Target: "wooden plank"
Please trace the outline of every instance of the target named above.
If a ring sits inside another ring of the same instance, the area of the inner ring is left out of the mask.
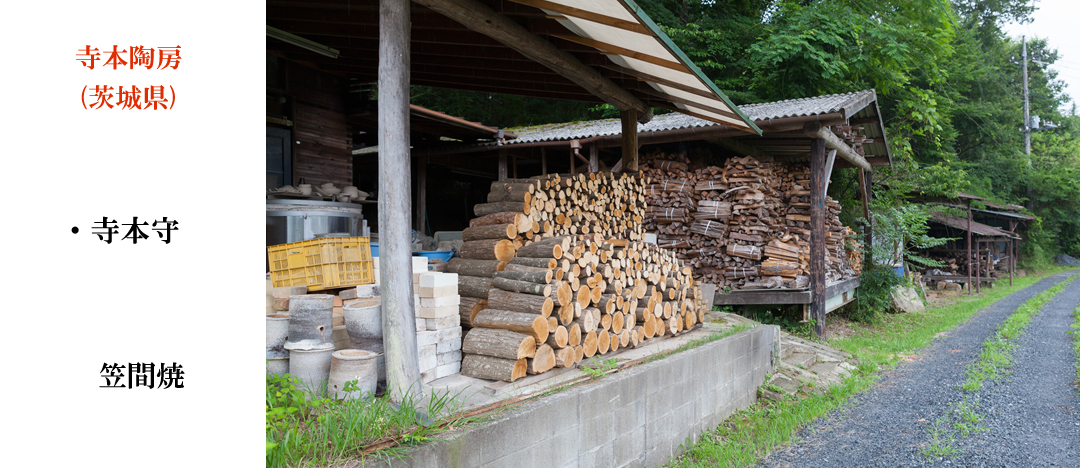
[[[756,305],[760,304],[764,305],[781,304],[807,304],[811,302],[811,291],[770,291],[765,292],[736,291],[725,294],[715,294],[713,305]]]

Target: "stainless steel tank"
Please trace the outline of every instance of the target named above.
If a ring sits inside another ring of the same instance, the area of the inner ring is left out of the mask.
[[[268,199],[266,203],[266,246],[310,240],[319,235],[331,233],[348,233],[353,236],[369,236],[366,222],[363,218],[361,205],[354,203],[329,202],[314,200]]]

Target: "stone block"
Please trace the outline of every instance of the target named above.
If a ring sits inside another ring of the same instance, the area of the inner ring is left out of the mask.
[[[438,337],[437,341],[440,342],[455,340],[460,342],[463,335],[462,328],[459,326],[438,330]]]
[[[458,306],[460,303],[460,295],[450,295],[452,296],[432,297],[421,297],[420,303],[421,307],[426,307],[433,308],[451,306]],[[422,283],[420,287],[424,287]]]
[[[421,370],[421,374],[420,378],[421,382],[425,384],[429,383],[437,378],[437,368],[432,368],[427,370]]]
[[[459,307],[456,305],[447,305],[449,306],[437,307],[427,307],[421,306],[419,309],[419,317],[426,319],[435,319],[459,315]]]
[[[426,275],[421,275],[420,284],[423,287],[440,287],[458,284],[458,275],[455,273],[433,273]]]
[[[427,271],[428,259],[427,257],[415,256],[411,258],[412,262],[412,271]]]
[[[453,363],[460,363],[462,359],[462,352],[459,350],[453,351],[442,353],[436,352],[437,361],[437,365],[445,365]]]
[[[418,361],[421,372],[435,368],[438,364],[436,349],[436,345],[426,345],[428,346],[418,347]]]
[[[578,467],[608,467],[613,466],[614,450],[614,443],[609,442],[588,450],[578,456]],[[578,446],[584,448],[581,444]]]
[[[437,352],[439,354],[457,351],[460,351],[462,347],[462,342],[460,338],[456,339],[452,339],[444,341],[439,341],[437,344]]]
[[[271,299],[271,308],[276,312],[287,312],[289,309],[289,297],[279,298],[275,297]]]
[[[355,289],[356,298],[371,298],[380,296],[380,289],[378,284],[371,284],[367,285],[358,285]]]
[[[298,295],[307,295],[307,286],[287,286],[285,287],[275,287],[271,289],[271,298],[281,298],[286,299],[291,296]]]
[[[421,331],[417,332],[416,339],[418,348],[421,347],[431,345],[437,345],[439,333],[438,331]],[[423,323],[423,321],[419,321],[419,323]]]
[[[432,319],[421,319],[425,322],[426,330],[440,330],[457,327],[460,327],[460,315],[456,313],[451,316]]]
[[[613,444],[613,452],[614,466],[618,467],[625,466],[639,460],[640,464],[644,464],[646,443],[645,426],[643,425],[632,429],[616,438]]]
[[[456,283],[451,285],[436,287],[428,287],[420,286],[417,288],[420,297],[434,298],[436,297],[453,296],[458,295],[458,287]]]
[[[461,366],[460,360],[457,362],[455,362],[437,366],[436,369],[436,378],[441,378],[460,373],[460,364]]]
[[[417,332],[427,331],[425,320],[417,318],[415,321],[416,329]]]
[[[615,438],[614,419],[608,411],[601,411],[601,414],[591,418],[579,420],[579,427],[578,436],[580,441],[578,445],[584,449],[591,447],[598,447],[606,444],[609,445]]]
[[[577,466],[578,450],[578,446],[577,433],[576,429],[568,429],[564,428],[561,432],[558,432],[547,440],[539,441],[535,444],[536,450],[535,455],[536,459],[544,461],[545,466],[559,467],[572,466]]]

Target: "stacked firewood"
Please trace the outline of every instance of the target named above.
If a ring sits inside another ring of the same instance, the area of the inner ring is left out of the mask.
[[[696,280],[716,284],[719,288],[746,289],[786,287],[799,288],[809,286],[809,241],[810,233],[809,174],[805,167],[781,165],[751,157],[730,158],[723,167],[710,166],[695,169],[690,165],[670,160],[670,156],[661,155],[650,160],[643,173],[654,182],[646,188],[647,203],[646,231],[655,232],[660,246],[674,249],[693,267]],[[828,198],[826,237],[828,280],[834,281],[856,275],[845,249],[844,227],[839,222],[839,204]]]
[[[523,214],[532,222],[532,226],[520,232],[524,239],[530,239],[535,235],[553,236],[597,233],[606,239],[617,239],[640,240],[643,233],[641,225],[645,212],[644,180],[638,175],[602,173],[567,175],[554,174],[526,179],[512,179],[492,183],[487,203],[479,204],[474,207],[474,213],[482,219],[494,214],[512,212]]]
[[[475,313],[487,307],[487,297],[496,273],[504,270],[516,251],[534,239],[553,236],[598,234],[604,239],[620,239],[639,240],[643,234],[642,220],[645,213],[644,194],[644,179],[637,175],[601,173],[571,175],[552,174],[525,179],[510,179],[491,183],[488,202],[474,206],[474,213],[478,215],[462,233],[463,242],[458,257],[450,260],[445,271],[459,274],[460,313],[462,326],[468,328]]]
[[[692,273],[672,252],[648,243],[606,239],[598,233],[576,235],[536,236],[519,249],[500,271],[494,272],[486,298],[486,308],[468,311],[471,328],[466,334],[463,343],[462,375],[493,380],[513,381],[526,375],[543,373],[553,368],[573,366],[586,357],[614,352],[623,347],[637,347],[650,338],[683,332],[703,321],[706,308],[699,306],[700,292],[693,284]]]

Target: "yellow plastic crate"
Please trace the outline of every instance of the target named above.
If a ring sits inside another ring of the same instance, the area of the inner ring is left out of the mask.
[[[334,238],[323,238],[268,247],[268,253],[271,269],[271,278],[274,287],[291,286],[305,286],[311,291],[346,287],[374,283],[373,264],[370,247],[370,240],[366,237],[338,237]]]

